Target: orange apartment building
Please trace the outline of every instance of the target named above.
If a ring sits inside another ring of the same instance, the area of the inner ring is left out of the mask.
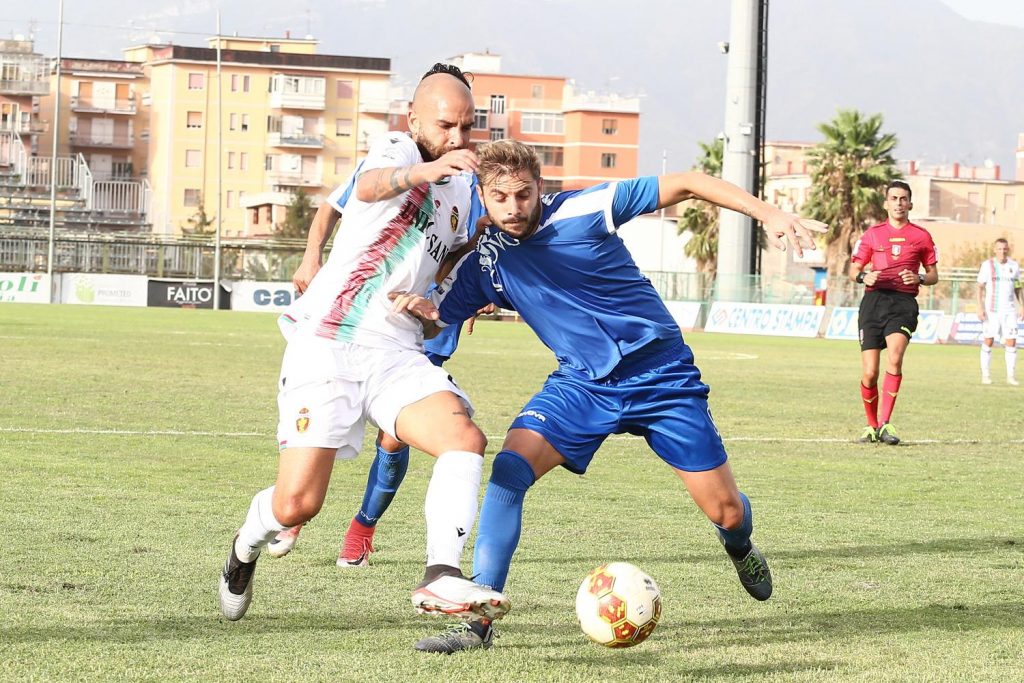
[[[577,92],[572,82],[563,77],[501,74],[501,57],[493,54],[467,53],[447,60],[473,75],[472,87],[476,109],[471,139],[475,143],[510,137],[533,146],[541,159],[545,191],[582,188],[606,181],[635,177],[638,169],[639,99]],[[390,119],[392,129],[406,130],[405,111],[400,106]]]

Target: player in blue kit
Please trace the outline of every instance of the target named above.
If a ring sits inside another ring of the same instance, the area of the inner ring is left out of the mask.
[[[707,402],[708,390],[676,323],[615,232],[618,226],[637,216],[696,197],[753,217],[763,223],[770,243],[785,250],[784,238],[799,253],[813,246],[813,232],[824,232],[824,224],[791,216],[724,181],[694,172],[605,183],[585,190],[540,195],[540,164],[532,148],[507,139],[478,147],[480,193],[492,224],[482,233],[475,250],[463,258],[429,298],[393,292],[394,308],[420,317],[427,337],[437,328],[460,321],[486,303],[517,311],[556,356],[559,366],[514,420],[495,460],[482,507],[474,555],[475,581],[502,591],[521,532],[524,494],[541,476],[559,465],[582,474],[605,438],[618,432],[642,435],[655,453],[675,470],[696,503],[710,519],[747,592],[757,600],[767,600],[772,592],[771,574],[764,556],[751,541],[753,526],[750,502],[736,485]],[[487,621],[461,623],[441,634],[419,640],[416,650],[444,653],[492,645],[493,629]]]
[[[352,519],[344,537],[336,562],[338,568],[359,568],[368,566],[370,553],[374,550],[372,543],[377,523],[389,507],[406,474],[409,460],[409,446],[380,430],[376,439],[376,454],[370,467],[363,499],[357,513]],[[302,294],[321,267],[323,251],[327,241],[342,215],[362,168],[360,163],[347,184],[338,187],[319,208],[311,224],[302,262],[293,276],[293,284],[298,294]],[[451,357],[457,346],[462,327],[462,322],[445,328],[436,337],[424,341],[424,353],[431,363],[439,367]],[[268,551],[272,557],[282,557],[291,552],[297,542],[303,523],[280,532],[268,545]],[[472,197],[470,217],[467,223],[471,245],[477,220],[485,213],[475,191]],[[440,274],[448,270],[443,265]],[[467,333],[472,334],[471,322]],[[474,176],[472,186],[477,184]]]

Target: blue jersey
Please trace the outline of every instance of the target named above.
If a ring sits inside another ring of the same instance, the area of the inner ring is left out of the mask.
[[[481,236],[475,251],[465,257],[433,295],[443,324],[454,324],[472,315],[488,302],[517,311],[554,354],[561,368],[590,379],[606,378],[628,355],[643,349],[640,355],[658,352],[668,344],[679,345],[682,333],[649,280],[639,270],[616,230],[621,224],[656,208],[659,194],[658,179],[652,176],[598,185],[585,190],[564,192],[543,196],[540,223],[534,234],[523,240],[512,238],[491,225]]]
[[[463,320],[456,324],[447,327],[432,339],[424,340],[424,351],[435,365],[439,366],[454,354],[458,344]],[[347,183],[335,189],[328,197],[327,201],[339,212],[343,214],[346,205],[355,187],[362,165],[361,161]],[[485,213],[476,190],[478,183],[477,177],[473,175],[471,185],[471,207],[467,224],[468,236],[471,240],[476,231],[476,223]]]

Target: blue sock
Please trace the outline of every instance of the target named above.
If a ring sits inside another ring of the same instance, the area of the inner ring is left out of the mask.
[[[477,539],[475,544],[473,569],[476,582],[503,591],[513,554],[519,542],[522,524],[523,502],[527,489],[536,481],[532,466],[520,455],[512,451],[501,451],[495,458],[481,509]]]
[[[750,537],[753,530],[751,505],[746,495],[740,492],[740,497],[743,505],[744,515],[743,520],[739,526],[729,530],[715,524],[727,553],[741,560],[751,549]]]
[[[409,447],[407,446],[393,453],[386,451],[378,443],[376,456],[371,466],[363,499],[360,509],[356,516],[356,520],[367,527],[373,527],[388,508],[405,476],[409,460]]]

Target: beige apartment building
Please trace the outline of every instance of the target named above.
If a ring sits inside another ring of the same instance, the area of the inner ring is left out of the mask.
[[[220,37],[220,77],[218,82],[217,37],[205,48],[166,44],[149,44],[125,49],[123,61],[62,59],[60,150],[83,157],[95,179],[134,180],[148,190],[147,216],[154,233],[177,234],[194,227],[201,209],[211,221],[221,214],[224,237],[264,236],[272,233],[297,189],[317,201],[347,179],[375,136],[386,132],[390,98],[390,59],[316,54],[315,39],[234,37]],[[52,121],[55,97],[44,98],[43,117]]]
[[[607,181],[635,177],[638,171],[639,99],[578,91],[572,82],[564,77],[508,74],[501,73],[501,56],[488,53],[466,53],[447,60],[473,75],[472,87],[476,108],[471,140],[476,143],[505,138],[512,138],[533,146],[541,159],[546,191],[583,188]],[[391,118],[391,128],[405,130],[405,109],[399,107]]]

